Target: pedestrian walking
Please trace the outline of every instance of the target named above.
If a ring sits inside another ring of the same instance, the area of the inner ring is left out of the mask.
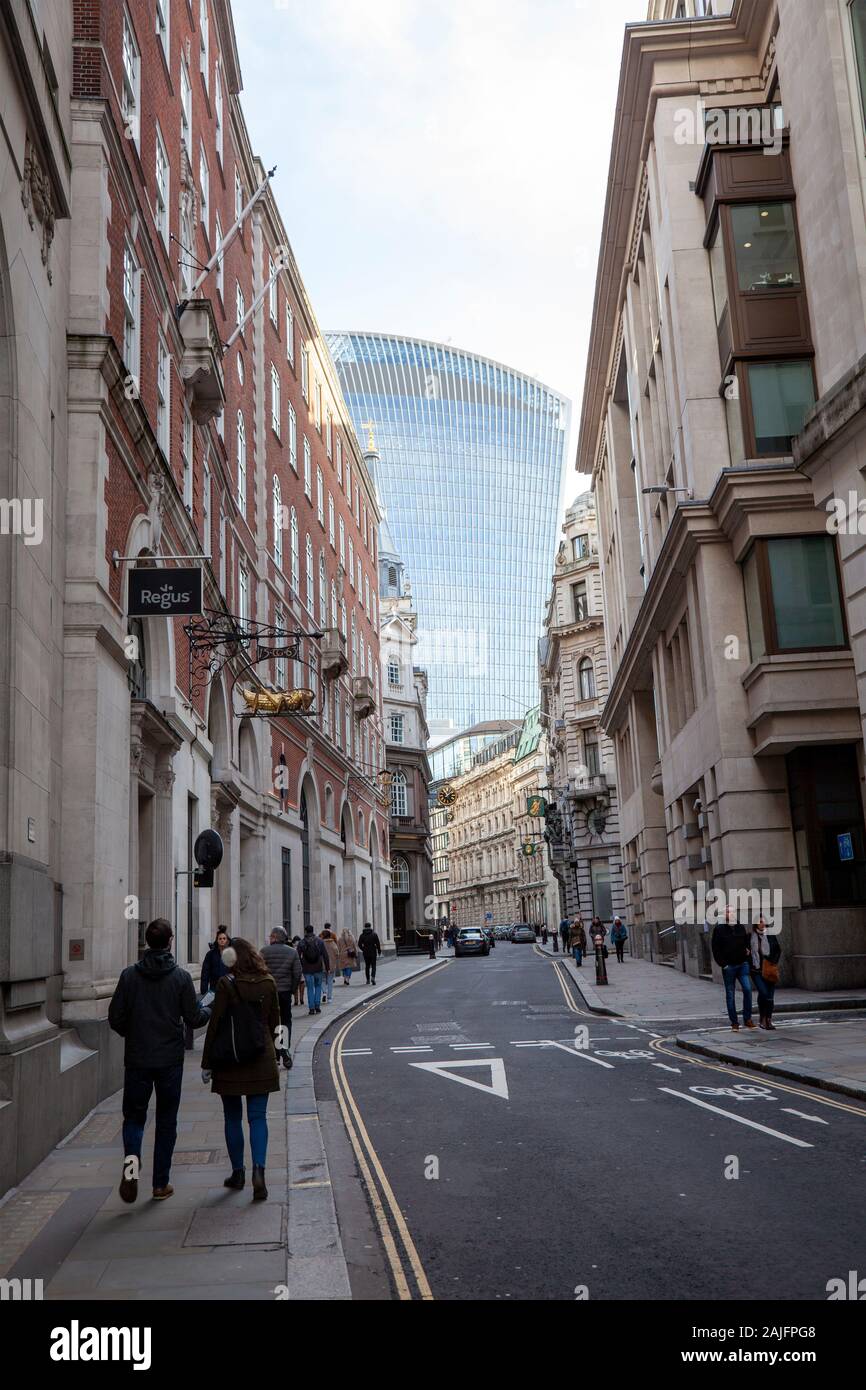
[[[558,953],[559,945],[559,930],[558,925],[554,925],[551,930],[552,944],[554,953]],[[563,941],[563,951],[565,948],[565,944]]]
[[[546,946],[548,941],[548,929],[546,924],[542,924],[542,944]]]
[[[226,947],[231,944],[231,938],[227,927],[220,925],[217,930],[216,936],[206,952],[202,966],[200,981],[201,994],[205,994],[211,991],[215,991],[218,981],[227,970],[222,960],[222,954]]]
[[[268,1139],[267,1110],[269,1093],[280,1090],[275,1039],[281,1024],[277,986],[261,953],[244,938],[235,938],[222,955],[229,971],[219,980],[202,1056],[202,1078],[223,1101],[225,1139],[232,1171],[223,1186],[237,1190],[245,1186],[243,1103],[245,1097],[252,1171],[253,1201],[268,1199],[265,1175]]]
[[[358,946],[363,957],[365,966],[366,983],[375,985],[377,960],[382,948],[378,935],[373,929],[371,923],[366,922],[358,941]]]
[[[344,928],[340,934],[338,941],[338,966],[342,972],[345,986],[350,986],[352,972],[358,967],[357,944],[354,937],[348,928]]]
[[[624,963],[624,949],[625,943],[628,938],[628,932],[620,917],[616,916],[613,921],[611,933],[611,940],[615,947],[617,959],[620,963]]]
[[[276,1049],[285,1069],[291,1069],[293,1063],[291,1055],[292,1015],[292,1000],[302,973],[300,960],[296,949],[288,943],[288,935],[284,928],[276,927],[270,933],[269,944],[262,949],[261,956],[276,985],[280,1015],[280,1035]]]
[[[321,940],[325,946],[328,958],[328,966],[323,983],[323,990],[322,1003],[331,1003],[333,999],[333,991],[335,978],[338,968],[339,949],[336,937],[331,928],[330,923],[326,923],[321,934]]]
[[[308,1015],[321,1013],[321,995],[326,966],[329,960],[325,943],[315,935],[312,925],[306,925],[298,953],[306,984]]]
[[[582,959],[587,947],[587,941],[586,932],[581,918],[578,914],[570,929],[568,939],[568,946],[578,967],[582,966]]]
[[[750,936],[745,926],[731,922],[731,909],[727,908],[724,922],[714,927],[711,942],[712,955],[717,964],[721,967],[725,989],[727,1011],[733,1031],[739,1031],[735,987],[739,980],[743,995],[743,1023],[746,1028],[755,1028],[752,1018],[752,996],[750,962]]]
[[[426,938],[428,949],[430,959],[435,959],[436,955],[436,939],[435,932],[430,928],[426,933],[419,927],[416,931],[416,937],[422,938]]]
[[[295,1006],[303,1006],[305,999],[306,982],[302,971],[300,981],[294,993],[294,997],[293,1001]],[[300,936],[296,935],[292,938],[290,943],[300,956],[300,950],[301,940]]]
[[[137,1200],[143,1137],[151,1094],[156,1091],[156,1107],[152,1192],[154,1200],[165,1200],[174,1194],[169,1179],[177,1131],[177,1119],[182,1087],[184,1051],[184,1027],[197,1028],[209,1023],[210,1010],[197,1002],[192,977],[175,962],[170,950],[174,934],[168,921],[160,917],[150,922],[145,933],[146,949],[140,960],[122,971],[108,1010],[109,1026],[124,1039],[123,1129],[124,1164],[118,1193],[126,1204]]]
[[[769,1030],[775,1030],[775,1026],[772,1022],[775,989],[779,979],[778,961],[781,955],[781,948],[776,935],[769,935],[765,919],[761,916],[753,926],[750,939],[750,976],[758,995],[759,1027]]]

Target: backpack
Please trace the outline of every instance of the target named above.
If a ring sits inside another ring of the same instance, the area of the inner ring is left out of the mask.
[[[242,999],[232,978],[228,976],[229,1004],[219,1023],[212,1049],[211,1060],[214,1068],[228,1067],[245,1064],[253,1061],[265,1052],[266,1037],[260,1000],[249,1002]]]
[[[318,944],[315,937],[307,937],[300,943],[300,955],[302,964],[312,966],[317,966],[321,964],[321,956]]]

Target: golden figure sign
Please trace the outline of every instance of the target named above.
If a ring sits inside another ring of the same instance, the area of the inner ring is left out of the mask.
[[[289,691],[272,691],[261,688],[257,689],[241,688],[240,692],[249,710],[253,713],[282,714],[309,710],[313,703],[315,693],[311,690],[302,688]]]

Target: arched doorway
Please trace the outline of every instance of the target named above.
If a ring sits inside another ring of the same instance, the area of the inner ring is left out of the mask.
[[[411,883],[408,861],[401,855],[395,853],[391,860],[391,887],[395,940],[397,950],[413,948],[418,946],[414,924],[409,922],[409,910]]]

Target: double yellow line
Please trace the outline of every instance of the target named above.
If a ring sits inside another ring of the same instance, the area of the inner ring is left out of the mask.
[[[446,968],[450,963],[447,959],[431,971],[426,971],[385,994],[345,1021],[338,1029],[331,1049],[330,1064],[331,1076],[347,1133],[366,1187],[399,1298],[405,1301],[430,1300],[434,1297],[404,1216],[373,1145],[348,1081],[342,1056],[345,1039],[356,1024],[367,1019],[372,1011],[404,990]]]

